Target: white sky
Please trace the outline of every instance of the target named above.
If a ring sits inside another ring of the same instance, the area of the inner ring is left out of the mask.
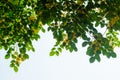
[[[68,51],[64,51],[58,57],[56,56],[50,57],[49,54],[50,50],[54,44],[54,40],[52,39],[52,35],[48,32],[41,34],[41,38],[39,41],[35,42],[34,43],[36,50],[36,52],[35,53],[31,52],[29,52],[30,56],[30,59],[22,63],[19,69],[19,71],[20,72],[16,73],[9,67],[9,60],[5,60],[4,58],[5,52],[3,51],[0,52],[0,80],[120,80],[120,57],[119,53],[120,51],[119,49],[115,49],[118,54],[117,58],[113,59],[112,58],[108,59],[107,58],[102,56],[102,59],[100,63],[98,62],[96,62],[92,64],[89,63],[89,58],[86,54],[86,48],[82,48],[81,45],[82,44],[78,44],[79,51],[77,52],[69,53]]]

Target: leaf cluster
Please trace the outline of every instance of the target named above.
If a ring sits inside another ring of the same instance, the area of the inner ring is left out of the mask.
[[[40,37],[39,32],[45,32],[45,30],[43,26],[46,24],[48,25],[48,31],[51,31],[53,34],[53,38],[57,40],[53,48],[51,49],[50,56],[57,55],[57,56],[61,53],[63,48],[64,49],[71,51],[69,52],[78,51],[76,44],[80,38],[84,41],[82,44],[83,47],[88,47],[86,53],[86,54],[90,56],[90,61],[91,63],[95,61],[96,60],[100,62],[100,55],[102,54],[108,57],[108,58],[112,57],[114,58],[116,57],[116,53],[114,52],[114,48],[120,46],[120,41],[118,37],[120,27],[120,1],[118,0],[0,0],[0,49],[5,49],[7,52],[5,56],[5,59],[9,59],[10,57],[11,61],[10,65],[17,73],[19,65],[22,61],[23,61],[29,58],[29,56],[26,52],[32,50],[30,51],[34,51],[34,46],[33,48],[32,41],[34,40],[38,40]],[[106,30],[104,33],[100,32],[98,26],[102,28],[106,28]]]

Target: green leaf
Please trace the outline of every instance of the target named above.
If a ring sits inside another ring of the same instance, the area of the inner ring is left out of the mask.
[[[105,48],[109,48],[110,47],[108,43],[106,43],[104,44]]]
[[[4,49],[7,50],[8,48],[8,46],[4,46]]]
[[[25,53],[26,52],[26,48],[24,47],[20,48],[19,47],[20,53]],[[28,48],[28,47],[27,46],[27,48]]]
[[[12,64],[11,62],[10,67],[14,67],[15,66],[13,62]]]
[[[76,46],[74,49],[74,51],[76,51],[77,53],[78,50]]]
[[[74,42],[70,42],[69,44],[71,48],[70,47],[70,52],[74,51],[72,50],[77,51],[78,50]]]
[[[45,29],[43,28],[41,28],[41,30],[44,34],[45,33]]]
[[[95,57],[91,57],[89,60],[91,64],[92,63],[95,61]]]
[[[59,56],[59,52],[57,51],[55,52],[57,56]]]
[[[73,34],[72,33],[68,33],[68,39],[71,40],[73,38]]]
[[[47,30],[49,31],[53,28],[50,27],[49,26]]]
[[[109,57],[110,59],[111,55],[108,51],[106,55],[108,59]]]
[[[95,26],[98,27],[99,26],[99,22],[97,21],[96,20]]]
[[[32,48],[31,48],[34,53],[35,51],[34,47],[33,46]]]
[[[52,48],[52,52],[53,51],[57,48]]]
[[[28,54],[24,54],[23,56],[25,59],[29,59],[29,55]]]
[[[114,59],[115,58],[117,57],[116,53],[112,52],[111,55]]]
[[[84,34],[82,34],[82,36],[83,40],[87,40],[87,36]]]
[[[70,47],[69,50],[71,52],[73,52],[73,48]]]
[[[82,47],[83,47],[87,46],[88,42],[86,42],[86,41],[82,43]]]
[[[13,54],[12,53],[12,58],[15,59],[17,57]]]
[[[62,49],[60,48],[57,49],[59,50],[57,51],[62,52]]]
[[[21,64],[17,62],[15,63],[17,67],[21,66],[19,65]]]
[[[49,55],[52,56],[54,56],[55,52],[53,51],[51,51]]]
[[[90,47],[88,47],[86,53],[87,55],[92,56],[94,55],[94,49]]]
[[[15,60],[11,60],[11,63],[15,63]]]
[[[102,53],[103,55],[107,55],[107,53],[106,49],[102,49]]]
[[[78,42],[77,38],[74,38],[73,40],[76,44]]]
[[[90,39],[90,37],[89,39],[85,33],[83,34],[82,35],[82,39],[85,40],[89,41]]]
[[[17,72],[18,72],[18,67],[14,66],[14,71]]]
[[[0,44],[0,49],[1,51],[2,47]]]
[[[10,54],[8,52],[5,56],[5,59],[9,59],[10,58]]]
[[[96,53],[95,57],[98,62],[102,61],[101,60],[99,55],[97,54]]]

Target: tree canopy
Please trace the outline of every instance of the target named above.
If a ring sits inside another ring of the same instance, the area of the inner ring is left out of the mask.
[[[101,59],[100,56],[101,54],[109,58],[111,57],[114,58],[116,57],[116,53],[114,52],[114,48],[116,47],[120,47],[120,41],[118,37],[120,29],[120,0],[0,0],[0,49],[3,49],[7,51],[5,55],[5,59],[9,59],[11,60],[10,65],[17,73],[20,63],[22,62],[29,58],[28,52],[26,51],[35,51],[31,41],[36,40],[36,41],[40,38],[39,31],[45,32],[45,30],[43,26],[47,24],[48,25],[47,30],[47,31],[51,31],[53,34],[53,38],[57,40],[56,41],[55,45],[51,49],[50,56],[56,55],[59,56],[63,49],[69,50],[70,52],[77,51],[76,43],[78,42],[78,39],[83,39],[84,42],[82,44],[83,47],[87,47],[86,55],[90,56],[89,62],[93,63],[96,59],[99,63]],[[107,29],[102,34],[100,31],[98,30],[103,28]]]

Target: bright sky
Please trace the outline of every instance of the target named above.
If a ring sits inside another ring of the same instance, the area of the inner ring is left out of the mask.
[[[120,80],[120,76],[119,78],[120,72],[120,57],[119,53],[120,51],[119,49],[115,49],[118,54],[117,58],[113,59],[112,58],[108,59],[107,58],[102,56],[102,59],[100,63],[98,62],[97,62],[90,64],[89,61],[89,57],[85,54],[86,50],[86,48],[82,48],[81,45],[82,44],[78,44],[79,51],[77,52],[70,53],[66,51],[64,51],[58,57],[56,56],[50,57],[49,54],[50,50],[54,44],[54,39],[53,41],[52,36],[50,33],[46,32],[47,33],[41,34],[41,39],[38,41],[33,43],[36,49],[36,51],[35,53],[31,52],[29,52],[30,56],[30,59],[22,63],[19,69],[19,71],[20,72],[16,73],[9,67],[9,60],[5,60],[4,58],[5,52],[3,51],[0,52],[0,80]]]

